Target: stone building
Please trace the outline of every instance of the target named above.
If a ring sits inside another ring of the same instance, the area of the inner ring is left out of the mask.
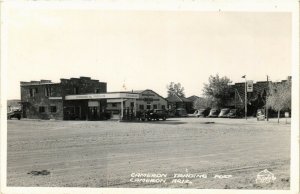
[[[266,98],[269,92],[269,84],[280,84],[284,83],[288,81],[291,82],[291,76],[290,76],[286,79],[288,80],[283,80],[279,82],[265,81],[257,81],[257,82],[253,84],[253,92],[247,92],[247,112],[249,116],[253,115],[253,117],[256,113],[257,109],[265,108],[266,100]],[[230,108],[243,109],[244,111],[245,105],[245,84],[246,83],[242,82],[240,83],[236,83],[230,86],[230,96],[227,100],[226,108]]]
[[[59,83],[54,83],[50,80],[45,80],[25,82],[24,81],[20,82],[21,92],[21,99],[23,115],[21,115],[25,118],[36,119],[61,119],[68,120],[72,119],[83,120],[96,120],[101,119],[101,112],[104,112],[107,100],[103,99],[91,101],[85,100],[78,100],[74,101],[65,99],[67,95],[83,94],[98,93],[105,93],[107,90],[107,84],[104,82],[99,82],[99,80],[94,80],[89,77],[79,77],[81,78],[61,79]]]

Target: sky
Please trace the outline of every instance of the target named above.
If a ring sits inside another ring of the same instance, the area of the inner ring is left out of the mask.
[[[13,10],[8,11],[8,63],[7,67],[8,83],[8,99],[20,99],[20,81],[26,81],[48,79],[58,83],[61,78],[67,78],[85,76],[107,83],[108,91],[122,91],[124,82],[128,90],[151,89],[163,96],[167,95],[166,85],[171,82],[180,83],[185,89],[186,96],[196,95],[202,96],[203,83],[207,83],[210,75],[227,76],[234,82],[244,82],[243,75],[247,75],[247,79],[257,81],[265,81],[267,74],[273,82],[285,79],[291,74],[291,14],[282,12],[214,12],[192,11],[123,11],[93,10],[73,10],[21,9]]]

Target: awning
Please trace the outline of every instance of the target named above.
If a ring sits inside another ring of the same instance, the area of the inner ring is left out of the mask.
[[[125,101],[128,99],[109,99],[108,98],[107,103],[120,103]]]

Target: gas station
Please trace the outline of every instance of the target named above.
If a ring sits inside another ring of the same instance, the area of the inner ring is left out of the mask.
[[[135,117],[136,115],[136,101],[139,97],[139,93],[127,92],[110,92],[106,93],[86,94],[66,95],[64,101],[65,102],[64,109],[64,113],[66,120],[69,120],[68,117],[69,112],[68,109],[72,111],[75,115],[78,115],[78,117],[81,121],[84,117],[87,120],[100,120],[101,116],[102,115],[100,114],[105,112],[106,102],[108,100],[112,100],[116,103],[120,103],[121,107],[120,114],[120,120],[123,120],[124,116],[124,108],[123,104],[124,100],[130,99],[134,99],[133,113]]]

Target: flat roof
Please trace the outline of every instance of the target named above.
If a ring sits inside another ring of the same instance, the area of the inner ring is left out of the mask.
[[[69,95],[65,96],[65,100],[77,100],[94,99],[135,99],[139,98],[139,94],[138,93],[126,92],[111,92],[107,93],[103,93],[91,94],[87,94]]]

